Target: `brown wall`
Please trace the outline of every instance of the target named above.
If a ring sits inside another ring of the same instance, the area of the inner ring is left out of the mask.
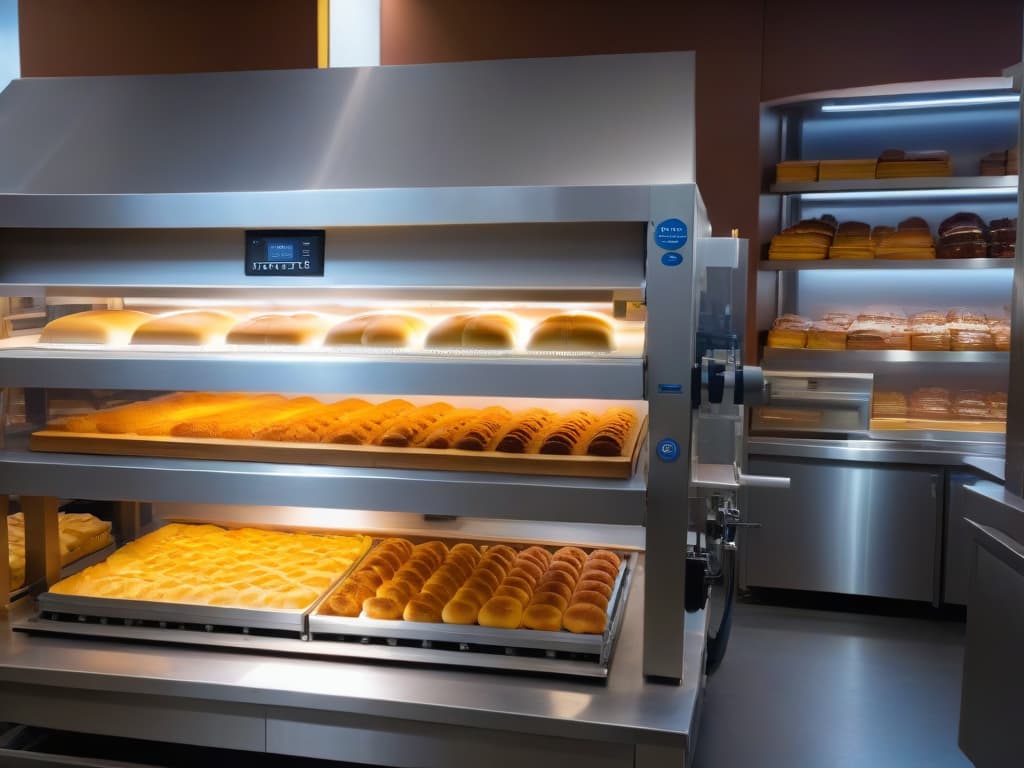
[[[19,0],[21,69],[23,77],[165,73],[315,67],[317,63],[317,0]]]

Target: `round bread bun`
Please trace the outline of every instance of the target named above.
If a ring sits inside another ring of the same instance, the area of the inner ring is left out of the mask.
[[[589,312],[569,312],[550,316],[535,326],[531,333],[527,348],[536,351],[557,351],[578,350],[604,352],[609,352],[615,349],[614,327],[608,318],[600,314]]]
[[[553,572],[560,571],[564,572],[571,576],[574,580],[578,578],[580,574],[580,568],[576,563],[565,560],[553,560],[549,566],[548,570],[545,575]]]
[[[482,581],[487,584],[492,592],[499,586],[502,580],[493,571],[482,568],[476,568],[470,576],[470,580],[476,579]]]
[[[608,598],[604,597],[600,592],[588,590],[578,590],[573,595],[570,601],[570,605],[585,603],[597,606],[607,612],[608,602]]]
[[[504,560],[506,567],[510,567],[517,555],[516,551],[507,545],[498,544],[488,547],[486,554],[500,557]]]
[[[549,591],[547,592],[535,592],[531,598],[530,605],[549,605],[557,607],[560,612],[565,610],[568,605],[568,599],[559,593]]]
[[[459,581],[465,578],[463,569],[454,563],[452,562],[445,562],[433,572],[436,574],[445,574],[450,578]]]
[[[481,609],[477,618],[479,625],[484,626],[498,628],[515,629],[521,626],[523,614],[523,608],[522,603],[514,598],[505,596],[491,598]]]
[[[433,574],[434,570],[430,567],[428,563],[421,559],[409,558],[403,565],[400,570],[410,570],[418,574],[424,582]]]
[[[614,579],[617,577],[619,569],[618,567],[604,560],[598,559],[587,561],[583,569],[583,573],[589,573],[595,570],[599,570],[605,572]]]
[[[457,591],[453,597],[453,601],[471,602],[479,608],[491,597],[486,593],[478,589],[462,587]]]
[[[613,591],[611,587],[603,582],[593,579],[581,579],[576,586],[576,591],[593,591],[601,593],[605,598],[610,600]]]
[[[520,578],[527,578],[534,585],[541,577],[546,570],[527,558],[519,558],[508,576],[516,576]]]
[[[562,584],[567,587],[570,592],[574,589],[577,582],[575,574],[559,570],[548,570],[538,583],[537,588],[538,590],[545,584],[553,581]]]
[[[562,610],[553,605],[541,604],[532,604],[524,611],[522,622],[523,626],[529,629],[541,631],[560,631],[562,622]]]
[[[518,554],[516,561],[516,565],[523,562],[528,562],[537,566],[541,571],[546,570],[547,566],[550,561],[550,557],[546,559],[536,552],[526,550]]]
[[[558,581],[548,581],[538,585],[533,594],[553,593],[560,596],[565,600],[567,605],[573,591],[571,587]]]
[[[611,551],[604,549],[593,550],[588,559],[591,560],[597,559],[607,561],[618,569],[621,563],[621,558]]]
[[[577,603],[568,607],[562,617],[562,628],[574,633],[585,634],[602,634],[607,626],[607,613],[597,606],[586,603]]]
[[[494,593],[496,588],[491,586],[489,582],[479,577],[472,577],[463,583],[462,588],[474,590],[482,595],[490,596]]]
[[[396,582],[400,581],[409,584],[412,589],[412,594],[419,592],[424,585],[425,581],[420,575],[413,570],[409,569],[400,569],[391,580]]]
[[[362,610],[368,618],[382,620],[398,620],[402,618],[403,606],[394,600],[384,597],[379,596],[367,599],[363,604]]]
[[[504,579],[509,569],[502,559],[496,556],[489,558],[483,558],[477,568],[477,570],[487,570],[497,578],[499,582]]]
[[[406,558],[411,555],[414,548],[414,545],[406,539],[394,537],[386,539],[381,543],[381,547],[388,546],[399,547],[405,554]]]
[[[450,555],[444,565],[449,565],[453,568],[459,571],[463,578],[468,578],[474,569],[475,565],[466,555]]]
[[[544,566],[550,562],[552,555],[549,551],[537,545],[533,545],[523,550],[520,554],[539,558]]]
[[[529,595],[533,590],[533,585],[524,579],[510,575],[502,582],[501,586],[510,586],[516,588],[525,592]]]
[[[468,543],[460,542],[451,547],[450,553],[456,553],[463,554],[470,557],[474,562],[478,562],[481,556],[479,550],[474,546]]]
[[[494,597],[510,597],[519,601],[521,605],[525,607],[530,602],[530,593],[524,590],[514,586],[504,584],[494,593]]]
[[[367,598],[375,596],[376,590],[371,588],[364,584],[349,580],[339,588],[337,593],[354,597],[360,603]]]
[[[397,571],[400,568],[404,561],[397,553],[391,550],[382,550],[374,553],[375,560],[381,560],[385,562],[391,567],[393,571]]]
[[[475,623],[479,610],[479,606],[475,603],[453,598],[444,607],[442,611],[442,621],[447,624],[451,624],[470,625]]]
[[[382,584],[383,580],[377,573],[370,569],[364,567],[352,575],[351,579],[356,582],[364,585],[374,590]]]
[[[441,583],[435,582],[429,580],[424,585],[419,595],[431,594],[443,604],[447,602],[454,595],[455,589],[449,589]]]
[[[556,551],[553,557],[555,559],[563,559],[568,556],[575,560],[578,565],[582,567],[583,563],[587,560],[587,554],[580,548],[573,546],[565,546]]]
[[[598,581],[605,584],[609,587],[614,587],[615,579],[606,572],[601,570],[586,570],[582,573],[579,581]]]
[[[435,584],[443,588],[452,594],[457,590],[461,583],[453,576],[449,573],[439,569],[428,579],[423,588],[431,584]]]
[[[376,574],[380,578],[382,582],[389,580],[393,577],[395,570],[388,562],[379,558],[375,557],[365,563],[365,567],[369,569]]]
[[[362,602],[358,601],[353,595],[339,594],[333,594],[327,601],[321,611],[323,614],[350,617],[358,617],[362,609]]]
[[[410,602],[418,601],[434,608],[438,615],[438,622],[440,619],[440,614],[447,600],[443,600],[428,592],[421,592],[411,598]]]
[[[377,589],[376,596],[390,599],[403,606],[417,591],[409,583],[400,581],[390,580]]]
[[[403,612],[403,617],[406,621],[440,623],[442,618],[442,610],[437,608],[432,604],[422,599],[416,598],[407,603]]]

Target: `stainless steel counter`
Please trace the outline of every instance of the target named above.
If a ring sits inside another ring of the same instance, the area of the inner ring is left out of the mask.
[[[456,766],[479,762],[482,753],[465,750],[482,739],[488,746],[488,763],[501,766],[529,759],[535,765],[647,766],[680,765],[691,749],[690,734],[696,730],[703,686],[705,612],[687,616],[685,678],[680,686],[645,681],[642,672],[643,566],[639,567],[607,684],[434,668],[305,659],[28,635],[9,631],[0,632],[0,721],[306,756],[329,757],[393,766]],[[24,602],[13,609],[14,619],[31,607]]]
[[[965,464],[967,457],[1001,459],[1005,454],[1005,444],[1001,442],[891,440],[864,439],[842,440],[798,438],[754,437],[749,440],[748,451],[749,455],[776,456],[837,461],[921,464],[936,466],[959,466]]]

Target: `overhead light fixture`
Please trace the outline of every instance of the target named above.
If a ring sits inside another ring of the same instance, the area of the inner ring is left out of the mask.
[[[801,200],[806,202],[821,201],[852,200],[863,201],[908,200],[931,199],[936,200],[947,199],[1000,198],[1013,199],[1017,194],[1017,185],[1011,186],[981,187],[899,190],[869,190],[824,192],[810,192],[800,193]]]
[[[867,102],[848,102],[821,105],[821,111],[828,113],[840,113],[919,109],[973,106],[979,106],[1019,102],[1020,94],[1003,94],[906,100]]]

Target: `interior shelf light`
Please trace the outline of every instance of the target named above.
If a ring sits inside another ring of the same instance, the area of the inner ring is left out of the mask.
[[[1017,186],[998,186],[994,187],[893,190],[872,190],[817,192],[808,192],[799,194],[804,202],[849,200],[868,201],[919,200],[924,199],[934,200],[953,199],[961,200],[966,199],[1001,198],[1011,199],[1017,195]]]
[[[827,113],[861,112],[918,109],[977,106],[1019,102],[1020,94],[1002,94],[936,98],[895,100],[871,102],[849,102],[821,105],[821,111]]]

